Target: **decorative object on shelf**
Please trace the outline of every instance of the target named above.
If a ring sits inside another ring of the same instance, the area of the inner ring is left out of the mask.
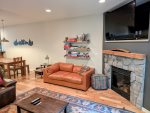
[[[64,47],[64,51],[65,50],[69,49],[72,45],[69,43],[65,43]]]
[[[68,58],[73,58],[86,59],[90,59],[90,57],[88,53],[84,53],[74,52],[68,52],[68,54],[64,55]]]
[[[89,42],[88,35],[89,34],[85,34],[83,33],[79,35],[76,35],[77,41],[80,42],[85,42],[83,41],[88,42]]]
[[[87,34],[84,34],[84,33],[80,35],[76,35],[76,38],[72,38],[66,37],[64,43],[64,50],[66,50],[66,55],[63,55],[67,58],[82,59],[89,60],[90,58],[89,53],[90,49],[91,48],[87,47],[86,43],[87,44],[91,41],[87,38]]]
[[[69,38],[68,37],[67,42],[77,42],[77,38]]]
[[[74,37],[65,37],[65,41],[63,42],[68,43],[76,43],[74,42],[79,43],[82,42],[80,43],[86,42],[84,43],[89,43],[90,40],[88,38],[88,34],[86,34],[82,33],[82,34],[77,35]]]
[[[33,46],[33,41],[30,40],[30,39],[27,41],[23,39],[22,38],[19,42],[17,39],[14,41],[14,45],[16,46],[21,45],[26,45]]]
[[[77,57],[65,56],[67,59],[71,59],[82,60],[90,60],[90,56],[89,58],[79,57]]]
[[[45,60],[47,60],[48,62],[47,64],[49,64],[49,58],[48,54],[47,56],[46,54]]]
[[[81,52],[89,52],[90,50],[91,49],[85,46],[78,46],[80,47],[76,46],[73,46],[68,49],[64,49],[68,51]]]
[[[1,51],[4,51],[2,45],[2,43],[8,42],[10,41],[6,39],[4,33],[4,27],[5,29],[4,24],[4,20],[1,20],[2,24],[2,28],[0,34],[0,40],[1,46],[0,47]]]

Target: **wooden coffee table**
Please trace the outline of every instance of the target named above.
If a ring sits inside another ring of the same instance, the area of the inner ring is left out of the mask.
[[[49,97],[39,94],[36,93],[32,95],[31,96],[16,103],[17,107],[17,112],[20,113],[21,113],[21,109],[22,109],[29,112],[34,113],[61,113],[64,109],[64,112],[66,112],[66,108],[68,104],[69,103],[59,100]],[[36,98],[42,98],[40,99],[41,103],[37,105],[35,105],[31,104],[31,101],[35,99]]]

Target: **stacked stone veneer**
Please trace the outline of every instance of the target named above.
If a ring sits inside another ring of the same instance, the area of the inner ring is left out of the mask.
[[[111,76],[112,70],[111,72],[112,66],[114,66],[122,69],[131,71],[130,82],[131,82],[130,91],[130,101],[139,108],[142,108],[143,106],[143,96],[144,86],[145,70],[145,63],[146,59],[145,58],[141,59],[138,59],[123,57],[113,55],[105,54],[104,57],[104,71],[105,75],[109,76],[111,78]],[[111,83],[111,79],[110,80]],[[111,86],[110,87],[111,89]]]

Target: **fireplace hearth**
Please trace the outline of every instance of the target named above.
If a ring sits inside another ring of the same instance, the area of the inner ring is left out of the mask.
[[[112,73],[111,82],[111,86],[112,90],[113,90],[118,93],[125,98],[129,100],[130,100],[130,79],[131,71],[126,70],[122,69],[112,66]]]

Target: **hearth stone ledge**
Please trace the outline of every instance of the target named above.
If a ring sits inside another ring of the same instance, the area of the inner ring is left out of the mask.
[[[130,83],[131,81],[130,92],[130,99],[131,103],[132,103],[139,108],[142,109],[143,105],[143,97],[144,87],[145,71],[146,57],[142,59],[130,58],[119,56],[109,54],[105,54],[104,52],[104,74],[110,77],[110,89],[111,87],[111,70],[112,66],[113,66],[126,70],[131,71],[131,78]]]

